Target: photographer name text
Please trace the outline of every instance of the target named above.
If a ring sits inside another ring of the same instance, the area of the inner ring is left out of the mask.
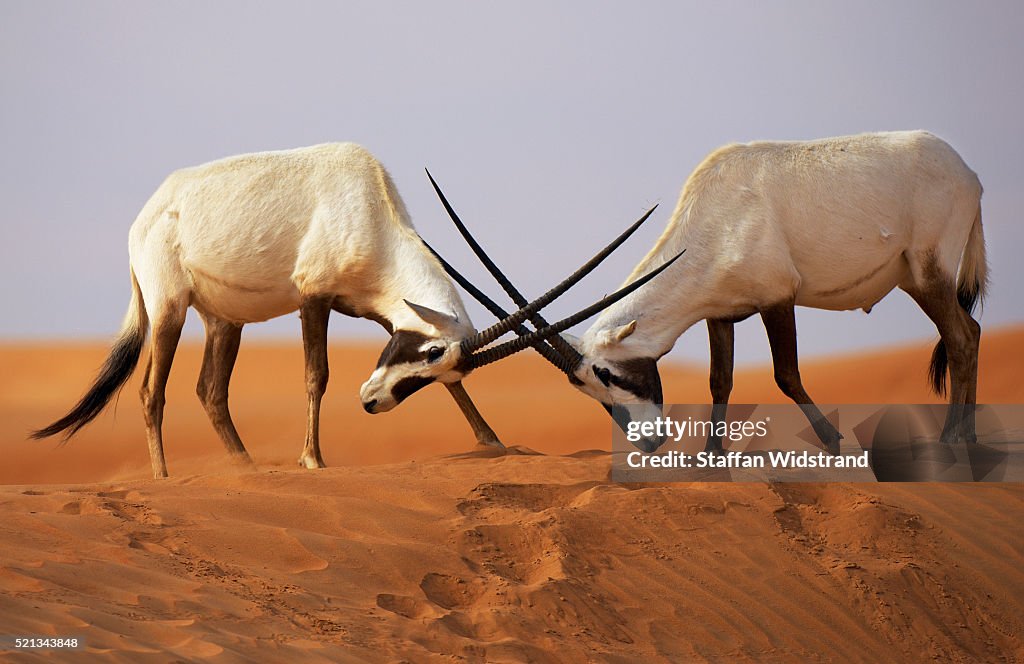
[[[762,454],[748,454],[737,452],[711,452],[705,451],[694,454],[676,451],[672,451],[661,454],[647,454],[637,451],[627,454],[626,463],[631,468],[713,468],[726,469],[781,468],[869,468],[869,452],[865,451],[855,454],[833,456],[825,452],[795,451],[769,451]]]

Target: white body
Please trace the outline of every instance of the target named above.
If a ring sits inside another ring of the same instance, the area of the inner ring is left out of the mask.
[[[331,310],[376,321],[393,333],[373,374],[362,388],[363,406],[369,412],[385,411],[435,379],[445,383],[481,444],[501,445],[459,382],[465,371],[458,371],[460,341],[475,330],[442,266],[417,235],[389,175],[371,154],[355,144],[326,144],[306,148],[237,156],[172,173],[148,201],[128,233],[133,296],[119,336],[92,386],[68,414],[33,434],[36,438],[75,433],[95,418],[128,379],[138,364],[148,330],[152,330],[149,356],[140,392],[154,477],[167,477],[162,431],[166,383],[189,305],[199,311],[207,331],[197,393],[227,451],[240,459],[249,459],[228,410],[228,388],[244,325],[299,310],[301,319],[308,403],[306,441],[298,463],[307,468],[324,467],[319,445],[320,404],[328,382],[327,332]]]
[[[703,319],[736,319],[795,298],[795,304],[829,310],[869,309],[897,286],[925,282],[926,259],[931,255],[944,275],[955,278],[965,248],[975,224],[980,237],[980,199],[982,188],[976,175],[947,143],[924,131],[910,131],[859,135],[804,142],[758,142],[725,146],[708,156],[688,179],[668,226],[650,253],[636,267],[627,284],[686,248],[686,254],[653,282],[606,310],[580,340],[583,354],[605,358],[662,357],[688,327]],[[581,375],[595,393],[607,393],[585,370]],[[635,333],[622,327],[636,320]]]
[[[197,310],[239,324],[262,321],[297,310],[304,297],[334,294],[352,315],[384,318],[395,328],[437,333],[403,302],[404,298],[456,317],[469,333],[473,329],[460,298],[437,261],[426,251],[387,172],[368,151],[355,144],[343,143],[233,157],[173,172],[150,199],[129,231],[130,260],[147,306],[186,298]]]

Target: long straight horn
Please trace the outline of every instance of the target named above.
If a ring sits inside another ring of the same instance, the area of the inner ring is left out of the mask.
[[[424,240],[420,238],[424,245],[438,260],[447,273],[465,290],[499,320],[511,315],[496,303],[461,274]],[[571,376],[582,357],[574,364],[570,364],[570,360],[550,346],[546,341],[540,340],[532,345],[542,356],[557,368]],[[526,326],[521,325],[515,331],[520,337],[532,333]],[[579,355],[572,347],[567,345],[573,352]],[[552,337],[563,341],[558,337]]]
[[[620,300],[644,285],[666,269],[685,253],[685,249],[656,269],[633,282],[584,309],[556,323],[540,329],[516,339],[476,353],[472,357],[471,367],[477,368],[497,361],[522,350],[528,347],[539,339],[544,339],[557,334],[571,327]]]
[[[443,206],[454,224],[473,252],[510,298],[520,308],[528,304],[527,300],[489,256],[464,224],[429,171],[425,169],[429,180]],[[582,355],[561,337],[555,336],[547,340],[560,357],[560,361],[554,363],[547,353],[541,353],[559,369],[570,376],[574,375],[575,369],[582,361]],[[538,329],[549,325],[540,313],[534,313],[528,318]],[[499,319],[507,318],[508,313],[498,314],[469,289],[465,289]],[[442,258],[431,250],[444,266],[448,264]],[[629,232],[638,228],[640,224],[636,224]],[[453,273],[448,272],[454,278],[459,279]]]
[[[514,328],[560,296],[594,269],[613,251],[619,246],[653,213],[657,206],[656,204],[636,222],[586,263],[560,283],[533,301],[522,307],[510,316],[473,336],[463,340],[461,345],[464,356],[474,351],[485,346]]]

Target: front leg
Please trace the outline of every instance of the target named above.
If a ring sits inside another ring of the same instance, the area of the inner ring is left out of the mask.
[[[327,337],[328,321],[331,308],[331,298],[310,298],[303,301],[300,310],[305,361],[305,369],[308,404],[307,423],[305,444],[299,460],[299,465],[309,469],[326,467],[321,455],[319,444],[319,425],[321,400],[326,390],[329,374],[327,347]]]
[[[472,428],[478,445],[483,445],[500,448],[504,448],[503,444],[479,412],[460,381],[444,384]]]
[[[772,354],[776,382],[780,389],[801,408],[822,443],[829,453],[833,455],[839,454],[842,435],[825,417],[815,404],[803,387],[798,366],[797,339],[795,321],[794,302],[788,301],[760,311],[766,329]]]
[[[722,452],[722,437],[716,433],[719,429],[718,423],[725,420],[728,402],[733,384],[734,362],[734,323],[730,321],[707,319],[710,347],[710,386],[713,406],[711,417],[714,427],[708,437],[705,449],[708,452]]]

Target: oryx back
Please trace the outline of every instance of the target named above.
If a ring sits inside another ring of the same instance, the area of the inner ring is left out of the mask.
[[[412,233],[405,210],[385,170],[365,149],[353,144],[327,144],[300,149],[244,155],[178,171],[167,179],[145,207],[131,230],[130,249],[144,291],[159,290],[159,297],[175,296],[174,289],[187,292],[196,309],[239,323],[262,321],[297,309],[304,293],[338,293],[357,313],[381,286],[381,259],[390,253],[395,233]]]

